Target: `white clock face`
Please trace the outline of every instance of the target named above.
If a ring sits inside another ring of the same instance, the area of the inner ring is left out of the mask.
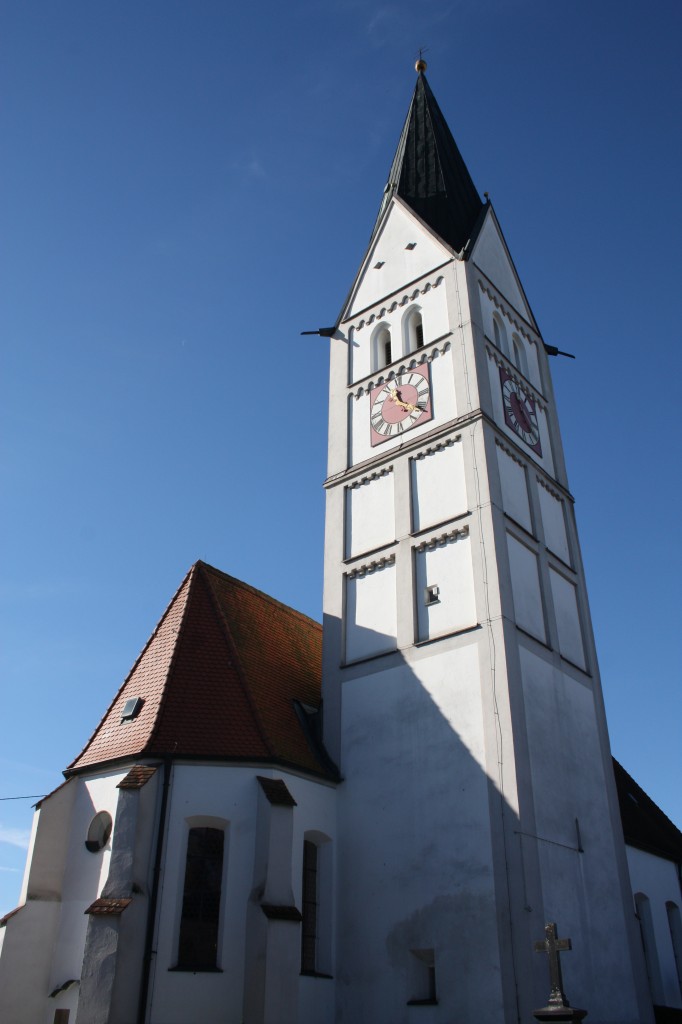
[[[432,417],[430,387],[427,370],[415,369],[398,375],[384,385],[377,388],[371,393],[370,422],[373,445],[400,435],[418,423],[427,421]]]
[[[524,442],[539,455],[541,455],[540,434],[535,402],[514,379],[501,369],[500,371],[504,409],[505,421]]]

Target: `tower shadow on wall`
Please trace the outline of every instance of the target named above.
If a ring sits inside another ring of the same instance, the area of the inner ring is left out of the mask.
[[[494,693],[472,701],[470,678],[481,630],[440,641],[440,658],[429,658],[433,644],[419,648],[412,664],[396,649],[337,669],[340,693],[328,695],[340,702],[342,783],[339,789],[338,963],[344,968],[337,977],[342,1020],[408,1021],[408,1006],[437,1003],[430,1020],[533,1020],[532,1010],[545,1004],[549,992],[546,959],[534,953],[534,941],[543,935],[547,908],[539,885],[538,845],[502,792],[517,789],[511,751],[505,751],[494,712],[486,717],[485,707],[495,709]],[[561,932],[574,931],[574,951],[564,965],[566,990],[580,1006],[596,989],[588,943],[577,938],[582,930],[577,897],[557,922]],[[574,887],[581,885],[578,849],[562,851]],[[337,634],[327,650],[341,649],[341,623],[325,618],[325,637]],[[367,647],[386,645],[386,637],[368,630]],[[527,826],[533,819],[533,807],[519,808]],[[609,980],[601,979],[606,1020]],[[442,657],[443,646],[450,646],[450,657]]]

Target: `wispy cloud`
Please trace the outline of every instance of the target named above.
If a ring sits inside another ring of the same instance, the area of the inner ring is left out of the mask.
[[[28,849],[30,838],[30,830],[5,826],[0,823],[0,841],[23,849]]]
[[[379,28],[383,28],[386,23],[390,22],[391,14],[391,7],[382,7],[377,10],[370,19],[367,25],[367,31],[371,33],[372,32]]]
[[[10,867],[0,865],[0,872],[13,873],[20,873],[20,868]]]
[[[268,175],[266,168],[258,157],[254,155],[250,157],[245,157],[241,159],[232,161],[230,165],[231,169],[247,177],[257,180],[262,180],[267,179]]]
[[[267,174],[262,164],[258,158],[254,157],[246,164],[246,170],[254,177],[261,179],[267,178]]]

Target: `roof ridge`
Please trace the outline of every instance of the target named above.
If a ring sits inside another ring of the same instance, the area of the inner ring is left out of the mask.
[[[238,650],[238,646],[235,642],[225,614],[209,580],[205,579],[210,600],[223,630],[238,680],[264,744],[270,755],[274,754],[275,748],[268,733],[250,689]],[[205,578],[211,570],[216,574],[230,581],[240,583],[227,574],[215,569],[203,562],[199,564]],[[261,594],[254,588],[244,585],[246,589]]]
[[[286,603],[247,583],[232,576],[201,560],[197,560],[196,566],[200,566],[204,569],[258,596],[267,602],[280,608],[287,613],[299,619],[305,620],[321,630],[323,625],[315,619],[299,611]]]
[[[612,758],[629,781],[655,809],[677,833],[682,842],[682,831],[668,816],[653,799],[615,757],[612,754]]]
[[[187,598],[178,629],[175,635],[175,640],[172,653],[169,661],[164,684],[152,727],[148,735],[143,749],[138,756],[144,756],[146,750],[150,750],[158,732],[162,717],[162,712],[165,706],[180,646],[180,641],[187,618],[190,601],[192,594],[192,588],[200,567],[203,563],[197,560],[190,568],[181,585],[176,592],[163,617],[167,615],[186,581],[188,588]]]
[[[191,586],[190,578],[198,563],[194,563],[186,573],[158,621],[154,629],[138,655],[129,671],[110,702],[101,718],[77,756],[70,762],[64,772],[69,771],[81,760],[106,720],[113,706],[126,686],[154,641],[185,585]],[[171,657],[171,666],[175,656],[180,630],[178,630],[174,644],[173,653]],[[157,709],[154,725],[151,734],[155,732],[158,721],[162,700]],[[186,614],[183,612],[182,622]],[[143,756],[141,752],[136,756]]]

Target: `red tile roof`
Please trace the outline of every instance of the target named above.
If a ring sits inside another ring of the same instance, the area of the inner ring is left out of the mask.
[[[0,928],[5,927],[8,921],[22,910],[25,905],[24,903],[10,911],[1,918],[0,919]]]
[[[319,706],[321,669],[321,625],[272,598],[200,561],[190,570],[106,714],[81,753],[67,769],[68,773],[128,758],[169,756],[221,760],[273,761],[329,776],[329,768],[308,740],[293,702]],[[121,713],[127,699],[140,696],[144,703],[135,719],[121,723]]]
[[[111,898],[99,897],[83,912],[87,915],[120,915],[130,904],[133,898]]]
[[[135,765],[118,784],[116,788],[123,789],[141,789],[153,776],[157,770],[157,766]]]

